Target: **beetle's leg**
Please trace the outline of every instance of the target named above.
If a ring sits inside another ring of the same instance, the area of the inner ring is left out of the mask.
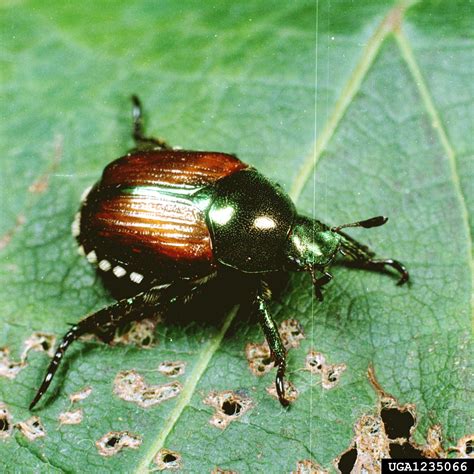
[[[137,95],[132,95],[132,106],[133,128],[132,135],[136,145],[135,150],[154,150],[171,149],[171,147],[163,140],[151,137],[146,137],[144,133],[142,105],[140,100]]]
[[[277,368],[277,373],[275,383],[276,388],[280,403],[284,406],[288,406],[289,402],[285,395],[284,378],[286,367],[286,350],[282,341],[277,327],[267,308],[267,301],[269,294],[268,289],[262,284],[255,296],[253,303],[253,309],[257,314],[262,328],[270,348],[273,359]]]
[[[126,300],[122,300],[111,306],[104,308],[80,321],[69,330],[64,336],[56,351],[41,385],[30,405],[30,410],[34,407],[47,390],[58,368],[62,358],[65,352],[70,345],[81,336],[88,333],[92,333],[96,334],[102,339],[106,341],[110,340],[113,335],[111,329],[114,321],[120,318],[121,313],[129,312],[133,306],[134,300],[142,295],[137,295],[137,297]]]
[[[137,321],[151,316],[157,312],[165,310],[174,303],[185,303],[196,294],[201,286],[199,282],[189,283],[178,282],[165,287],[154,287],[133,297],[121,300],[88,316],[80,321],[67,332],[59,345],[49,366],[45,377],[30,406],[30,410],[36,405],[48,388],[68,347],[83,334],[94,334],[105,342],[110,342],[118,328],[133,321]]]
[[[381,259],[375,258],[376,254],[366,246],[361,244],[343,232],[337,231],[342,236],[340,252],[345,256],[348,256],[357,265],[371,269],[382,269],[388,266],[393,268],[400,274],[400,278],[397,284],[401,285],[405,283],[409,280],[409,273],[405,266],[399,261],[391,259]]]
[[[323,300],[322,288],[332,280],[332,275],[326,271],[323,271],[321,277],[316,277],[315,269],[313,269],[311,273],[314,289],[316,296],[321,303]]]

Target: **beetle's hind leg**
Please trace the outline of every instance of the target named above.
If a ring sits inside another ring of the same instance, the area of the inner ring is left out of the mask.
[[[110,342],[118,328],[123,327],[133,321],[138,321],[151,316],[158,311],[164,311],[174,304],[185,303],[195,295],[202,286],[200,282],[177,282],[167,286],[154,287],[133,297],[121,300],[116,303],[98,311],[81,320],[68,331],[57,348],[54,356],[49,366],[45,377],[30,406],[30,410],[35,406],[47,390],[53,378],[68,347],[81,336],[85,334],[94,334],[105,342]]]
[[[355,265],[365,268],[377,270],[381,270],[386,267],[390,267],[397,271],[400,275],[400,278],[397,284],[401,285],[405,283],[409,280],[409,273],[406,267],[399,261],[392,259],[377,259],[375,253],[366,246],[361,244],[343,232],[337,231],[342,237],[340,250],[341,254],[350,258]]]
[[[280,403],[284,406],[288,406],[289,402],[285,395],[284,378],[286,367],[286,351],[279,333],[277,326],[268,310],[267,301],[270,297],[270,293],[266,285],[262,282],[256,293],[252,303],[253,309],[257,314],[259,319],[260,324],[263,330],[271,352],[274,361],[277,368],[277,373],[275,383],[276,388]]]
[[[132,110],[133,124],[132,135],[136,145],[136,147],[133,151],[159,150],[172,149],[164,140],[151,137],[146,137],[144,133],[143,116],[143,110],[141,101],[137,95],[132,95],[131,99],[132,101]]]
[[[41,385],[30,405],[30,410],[35,406],[47,390],[55,374],[66,351],[71,344],[84,334],[95,334],[105,342],[110,342],[114,335],[120,321],[130,320],[138,300],[144,299],[142,293],[133,298],[121,300],[114,304],[98,311],[81,320],[66,333],[58,346]],[[136,317],[134,319],[141,319]]]

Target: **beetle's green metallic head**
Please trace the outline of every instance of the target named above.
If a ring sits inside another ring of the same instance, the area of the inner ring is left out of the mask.
[[[287,270],[308,271],[312,272],[314,268],[323,268],[330,264],[335,257],[341,245],[341,236],[326,225],[316,220],[303,216],[297,216],[296,220],[288,237],[287,248],[286,252],[287,258]]]

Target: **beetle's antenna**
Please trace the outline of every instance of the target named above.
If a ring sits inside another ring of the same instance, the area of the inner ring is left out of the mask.
[[[359,221],[352,223],[344,224],[330,229],[334,232],[340,232],[338,231],[344,228],[357,227],[367,228],[378,227],[384,225],[388,220],[388,218],[384,216],[377,216],[365,220]]]

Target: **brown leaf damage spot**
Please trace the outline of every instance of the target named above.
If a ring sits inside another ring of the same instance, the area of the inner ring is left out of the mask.
[[[328,365],[323,369],[322,378],[322,385],[324,389],[330,389],[335,387],[338,383],[341,375],[346,369],[346,364],[335,364],[333,365]]]
[[[54,354],[54,346],[56,339],[54,335],[41,332],[34,332],[30,337],[25,340],[24,344],[24,348],[19,362],[10,361],[10,351],[8,347],[4,347],[0,348],[0,377],[5,377],[13,380],[23,368],[27,366],[27,357],[29,352],[32,351],[46,352],[52,358]]]
[[[25,215],[21,214],[17,216],[15,223],[13,227],[0,237],[0,251],[7,247],[10,242],[14,236],[18,231],[24,224],[26,221]]]
[[[159,364],[158,371],[163,375],[174,378],[184,374],[185,372],[185,363],[181,361],[166,361]]]
[[[0,440],[3,440],[11,436],[13,429],[12,419],[10,414],[5,404],[0,401]]]
[[[154,456],[153,461],[156,465],[158,470],[177,470],[182,468],[182,460],[181,456],[178,452],[163,448]]]
[[[253,401],[245,395],[229,390],[227,391],[218,392],[212,391],[203,401],[204,404],[211,406],[215,409],[215,412],[209,421],[211,425],[224,430],[231,422],[239,418],[251,408],[253,407]]]
[[[121,399],[135,403],[143,408],[147,408],[159,404],[166,400],[176,397],[182,391],[182,386],[178,381],[160,385],[148,385],[145,381],[143,377],[134,370],[118,372],[114,382],[114,393]]]
[[[347,369],[345,364],[327,364],[325,357],[322,353],[311,350],[307,355],[305,361],[305,369],[314,374],[321,374],[321,382],[324,389],[330,389],[335,387],[338,383],[342,373]]]
[[[215,467],[211,473],[212,474],[238,474],[236,471],[226,470],[219,467]]]
[[[27,356],[30,351],[46,352],[48,356],[52,358],[54,355],[55,349],[56,337],[52,334],[41,332],[34,332],[30,337],[25,340],[24,345],[25,346],[21,356],[21,361],[26,361]]]
[[[127,345],[131,344],[143,348],[151,348],[155,342],[155,331],[156,327],[159,322],[159,318],[149,318],[139,321],[135,321],[131,323],[129,328],[126,332],[116,335],[111,344],[116,344]]]
[[[442,446],[442,430],[440,425],[435,425],[428,428],[427,437],[427,441],[425,446],[421,447],[423,451],[423,455],[428,458],[441,458],[446,457],[446,452]]]
[[[299,394],[298,390],[296,388],[291,381],[289,381],[285,379],[284,382],[285,393],[285,397],[289,402],[293,402],[298,398]],[[267,394],[268,393],[274,398],[278,400],[280,398],[279,397],[276,390],[275,384],[272,384],[272,385],[266,388]]]
[[[34,416],[25,421],[17,423],[15,426],[28,440],[33,441],[39,438],[46,436],[46,432],[38,416]]]
[[[463,437],[458,440],[457,446],[449,449],[449,451],[456,452],[458,457],[463,458],[474,458],[474,433]]]
[[[0,377],[5,377],[9,379],[14,379],[26,364],[23,362],[13,362],[10,358],[10,350],[6,347],[2,347],[0,350]]]
[[[270,371],[274,367],[274,363],[272,359],[269,347],[266,341],[262,344],[252,343],[247,344],[245,351],[246,351],[246,356],[249,363],[250,370],[257,376],[262,376]]]
[[[107,433],[95,443],[100,455],[107,457],[115,455],[125,448],[136,449],[141,445],[142,441],[140,436],[124,431],[119,432],[115,431]]]
[[[328,471],[324,470],[323,468],[313,461],[306,459],[307,460],[298,461],[297,464],[296,470],[290,474],[328,474]]]
[[[83,418],[83,410],[80,408],[77,409],[60,413],[58,418],[60,425],[72,425],[79,424],[82,422]]]
[[[300,343],[305,337],[302,326],[300,324],[296,319],[289,319],[282,322],[279,328],[279,332],[281,336],[283,344],[287,350],[299,347]]]
[[[381,473],[381,459],[390,457],[389,441],[384,430],[383,423],[379,415],[363,415],[356,423],[354,428],[356,435],[351,447],[336,460],[336,466],[340,472],[362,472]]]
[[[274,367],[274,363],[272,359],[271,352],[267,342],[265,340],[262,344],[254,343],[248,343],[245,350],[250,369],[256,376],[262,376],[270,371]],[[279,328],[279,332],[283,343],[287,351],[293,348],[297,348],[299,345],[301,340],[305,338],[304,332],[302,327],[298,321],[294,319],[290,319],[282,322]]]
[[[81,401],[87,398],[92,392],[92,387],[88,386],[81,389],[81,390],[70,395],[69,396],[71,403],[75,403],[79,401]]]
[[[359,472],[370,472],[376,474],[381,472],[381,458],[441,458],[446,457],[446,451],[442,448],[441,435],[441,429],[440,425],[435,425],[428,430],[426,445],[419,445],[411,438],[416,428],[417,420],[415,405],[411,404],[400,405],[393,396],[383,390],[375,376],[374,370],[371,366],[368,371],[368,377],[378,396],[377,408],[375,413],[367,414],[358,419],[354,427],[355,435],[350,447],[333,462],[340,473]]]

